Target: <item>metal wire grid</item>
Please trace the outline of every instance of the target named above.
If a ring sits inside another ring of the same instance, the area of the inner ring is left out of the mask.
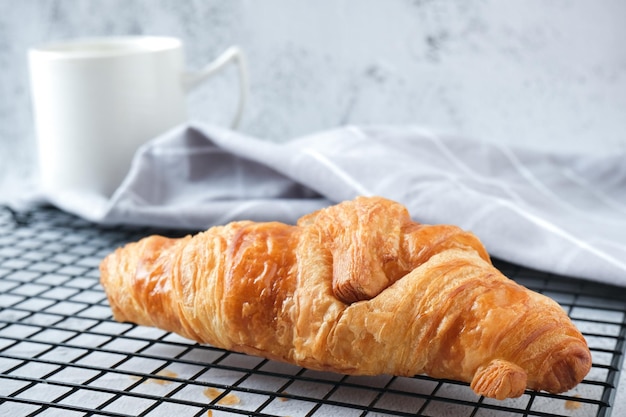
[[[593,370],[577,388],[561,396],[527,391],[521,398],[499,401],[478,397],[463,383],[420,376],[408,378],[386,376],[356,377],[314,371],[201,345],[159,330],[113,321],[105,296],[99,284],[98,265],[102,257],[117,246],[156,231],[147,229],[97,227],[84,221],[53,209],[39,209],[25,216],[0,210],[0,415],[15,416],[85,415],[104,416],[217,416],[221,415],[286,416],[374,416],[609,416],[626,347],[626,290],[553,276],[500,262],[496,265],[507,275],[527,286],[552,297],[564,307],[588,340],[593,356]]]

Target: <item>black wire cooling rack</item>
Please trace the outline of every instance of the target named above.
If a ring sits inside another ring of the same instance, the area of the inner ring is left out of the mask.
[[[22,215],[0,209],[0,415],[5,416],[218,416],[222,415],[283,416],[579,416],[609,416],[614,405],[619,374],[626,348],[626,290],[537,272],[502,262],[496,264],[505,274],[530,288],[550,296],[561,304],[588,340],[593,356],[593,370],[577,388],[561,396],[528,391],[518,399],[498,401],[476,396],[465,383],[418,376],[411,378],[385,376],[357,377],[318,372],[197,344],[163,331],[114,321],[99,281],[98,265],[102,257],[121,244],[155,232],[151,229],[99,227],[55,209],[45,208]]]

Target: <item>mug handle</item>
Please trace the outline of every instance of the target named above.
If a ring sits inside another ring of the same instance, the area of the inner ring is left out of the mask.
[[[212,62],[199,71],[195,72],[185,72],[183,80],[183,85],[186,93],[194,89],[220,70],[226,65],[232,61],[238,63],[238,69],[240,89],[237,109],[233,120],[230,126],[234,129],[238,127],[242,116],[245,103],[247,98],[248,84],[248,78],[247,61],[242,49],[237,46],[231,46]]]

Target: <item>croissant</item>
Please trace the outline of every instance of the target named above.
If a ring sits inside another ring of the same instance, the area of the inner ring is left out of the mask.
[[[409,376],[420,374],[468,382],[477,394],[500,399],[520,396],[526,388],[559,394],[576,386],[590,370],[591,356],[584,338],[557,303],[506,278],[492,265],[488,253],[475,235],[450,225],[425,225],[412,221],[405,206],[379,197],[361,197],[304,216],[294,225],[240,221],[179,239],[151,236],[118,249],[100,264],[101,278],[115,319],[165,329],[201,343],[319,370],[358,375],[387,374]]]

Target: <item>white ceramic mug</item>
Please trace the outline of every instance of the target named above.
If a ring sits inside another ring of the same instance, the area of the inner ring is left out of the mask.
[[[129,168],[134,153],[143,143],[177,125],[186,121],[186,93],[231,62],[238,63],[240,82],[239,103],[233,123],[236,128],[241,116],[247,92],[247,70],[244,56],[240,48],[233,46],[199,72],[185,72],[183,44],[179,39],[168,37],[130,36],[78,39],[35,47],[29,50],[29,58],[32,95],[39,154],[39,167],[42,189],[46,194],[91,193],[109,197],[121,183]]]

